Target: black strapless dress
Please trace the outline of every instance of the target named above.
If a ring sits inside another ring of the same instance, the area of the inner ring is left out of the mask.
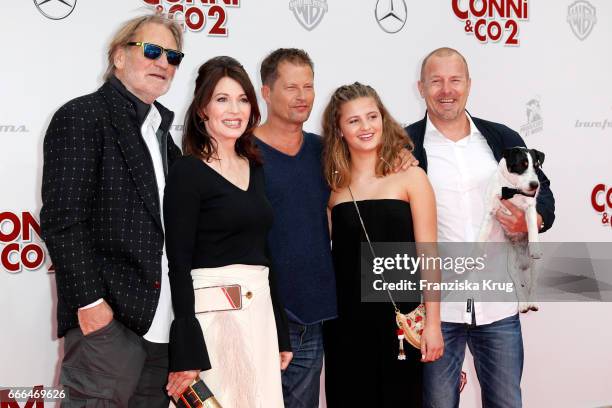
[[[338,319],[324,323],[325,355],[325,385],[328,407],[422,407],[422,392],[420,351],[404,343],[407,359],[402,361],[397,360],[398,346],[394,309],[390,303],[361,303],[360,260],[360,250],[362,241],[367,243],[353,201],[337,204],[332,210],[332,252],[336,278],[338,309]],[[366,228],[372,242],[414,242],[414,234],[410,203],[395,199],[357,201]],[[400,310],[405,313],[415,308],[419,303],[399,303]]]

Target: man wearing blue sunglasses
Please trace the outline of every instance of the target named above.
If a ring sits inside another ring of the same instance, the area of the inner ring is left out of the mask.
[[[69,101],[55,113],[45,136],[41,219],[43,235],[56,269],[58,337],[64,337],[64,352],[60,382],[68,392],[62,407],[100,406],[127,407],[168,407],[169,401],[165,390],[168,374],[168,344],[173,320],[161,207],[167,169],[181,154],[168,132],[175,115],[155,100],[168,91],[182,56],[182,30],[175,22],[155,15],[133,19],[122,25],[110,44],[105,82],[98,91]]]

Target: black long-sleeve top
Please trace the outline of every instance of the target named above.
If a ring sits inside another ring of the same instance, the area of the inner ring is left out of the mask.
[[[262,167],[251,163],[248,190],[240,189],[199,159],[192,156],[186,156],[176,161],[170,170],[166,184],[164,198],[164,220],[166,236],[166,247],[169,264],[169,275],[175,318],[170,329],[170,371],[181,371],[199,369],[205,370],[211,367],[202,332],[194,311],[194,289],[190,273],[192,269],[221,267],[232,264],[238,264],[270,266],[266,238],[273,221],[272,209],[265,195],[264,177]],[[279,303],[273,271],[269,271],[271,293],[280,351],[291,351],[287,320],[283,307]]]

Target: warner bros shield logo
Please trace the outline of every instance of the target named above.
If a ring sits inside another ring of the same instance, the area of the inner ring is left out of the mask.
[[[568,7],[568,13],[567,20],[573,32],[581,41],[586,39],[590,34],[594,26],[597,21],[596,16],[596,8],[587,1],[580,0],[575,2]]]
[[[306,30],[311,31],[320,23],[328,9],[327,0],[293,0],[289,2],[289,7],[298,21]]]

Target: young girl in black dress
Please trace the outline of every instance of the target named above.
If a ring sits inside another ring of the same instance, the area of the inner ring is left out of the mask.
[[[425,173],[420,167],[412,167],[395,173],[392,166],[405,146],[413,146],[401,126],[391,117],[373,88],[359,83],[339,87],[333,94],[324,114],[324,171],[332,191],[328,205],[332,228],[332,251],[337,283],[338,318],[325,326],[325,370],[327,404],[329,408],[356,406],[397,407],[421,407],[421,363],[437,360],[443,354],[443,343],[440,325],[439,303],[425,302],[427,317],[423,333],[421,351],[409,347],[406,360],[398,360],[398,342],[393,307],[388,303],[361,303],[360,247],[366,239],[359,217],[363,219],[365,228],[372,242],[412,242],[435,243],[437,239],[437,225],[434,193]],[[415,308],[419,303],[399,303],[400,310],[405,313]],[[359,210],[359,215],[353,201],[353,196]]]

